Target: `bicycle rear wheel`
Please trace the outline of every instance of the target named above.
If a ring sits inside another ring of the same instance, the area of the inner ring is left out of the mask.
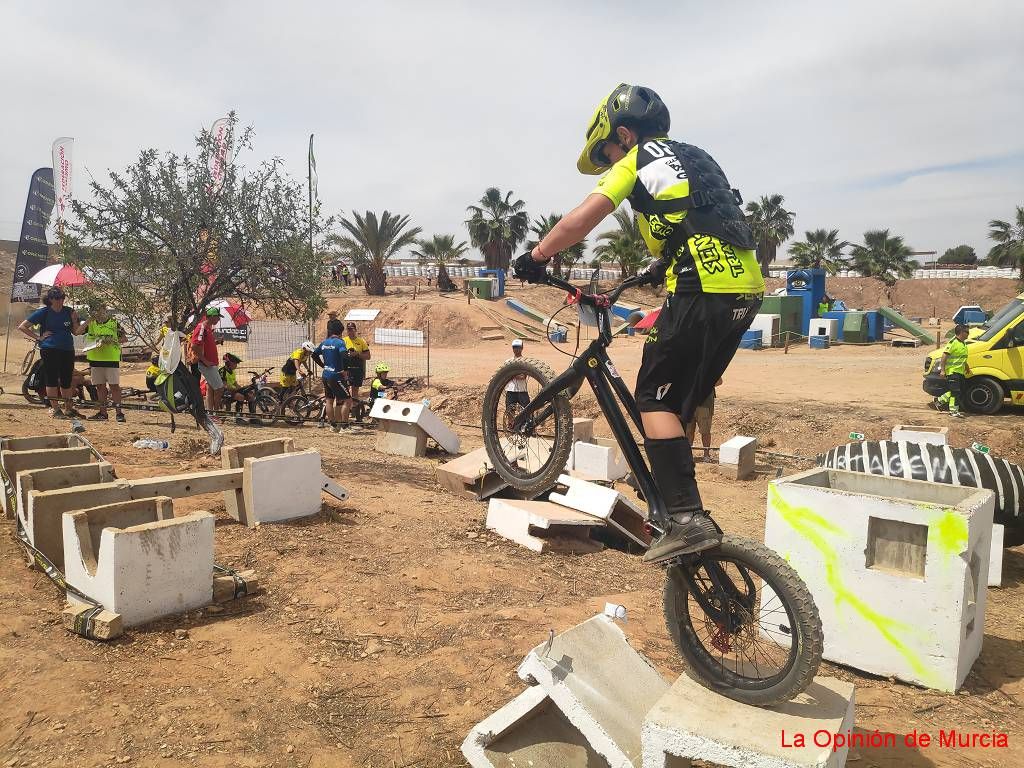
[[[518,358],[506,362],[492,377],[485,394],[483,409],[483,434],[488,456],[497,473],[514,488],[527,494],[540,493],[551,488],[565,469],[573,441],[571,403],[563,391],[544,406],[519,430],[513,431],[512,426],[516,418],[524,409],[555,376],[553,370],[543,362],[527,358]]]
[[[668,568],[664,594],[664,615],[671,637],[696,678],[707,687],[727,697],[755,706],[770,706],[785,702],[806,689],[819,668],[824,640],[818,611],[804,582],[780,556],[760,543],[726,534],[719,547],[683,559]]]
[[[319,415],[322,405],[321,398],[309,398],[304,395],[294,395],[286,400],[281,407],[280,415],[289,426],[300,426],[305,423],[307,419],[312,419]]]
[[[277,415],[280,405],[276,397],[268,394],[262,391],[258,391],[254,401],[255,416],[263,426],[269,426],[273,424]]]

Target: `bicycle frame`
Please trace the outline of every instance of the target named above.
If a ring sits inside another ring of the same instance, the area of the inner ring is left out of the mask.
[[[569,368],[544,387],[517,416],[512,425],[512,431],[519,431],[531,421],[534,414],[540,413],[537,421],[543,421],[550,410],[540,411],[564,390],[571,400],[585,381],[590,385],[648,505],[650,521],[663,531],[669,522],[665,504],[620,407],[616,400],[616,396],[640,433],[644,434],[640,413],[634,397],[620,377],[607,352],[607,347],[613,340],[608,297],[602,297],[605,305],[596,307],[599,335],[579,357],[574,360]],[[556,287],[577,290],[570,285],[549,277],[549,282]],[[626,281],[622,287],[627,287],[630,283]]]

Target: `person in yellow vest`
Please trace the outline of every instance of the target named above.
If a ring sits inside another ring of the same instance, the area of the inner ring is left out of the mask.
[[[124,423],[126,420],[121,408],[120,372],[121,346],[126,337],[117,320],[111,316],[105,304],[97,303],[92,306],[86,330],[86,357],[90,367],[90,376],[92,383],[96,386],[99,402],[99,410],[88,420],[103,421],[108,420],[107,405],[109,388],[109,396],[114,405],[116,422]]]

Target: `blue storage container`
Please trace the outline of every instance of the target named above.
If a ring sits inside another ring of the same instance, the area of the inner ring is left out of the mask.
[[[762,349],[762,338],[763,334],[761,330],[748,330],[743,334],[739,347],[745,349]]]
[[[812,349],[828,349],[830,346],[830,339],[828,335],[813,335],[809,337],[809,347]]]

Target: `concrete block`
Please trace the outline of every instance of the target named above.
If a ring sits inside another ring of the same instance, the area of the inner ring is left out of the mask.
[[[114,482],[114,472],[112,466],[105,461],[87,464],[22,471],[18,473],[16,487],[19,521],[31,545],[40,551],[60,569],[63,562],[63,545],[61,513],[51,514],[33,514],[28,505],[29,494],[33,491],[48,491],[86,485]]]
[[[375,449],[381,453],[410,457],[422,457],[426,455],[426,446],[428,435],[424,430],[414,423],[396,422],[383,422],[378,428]]]
[[[629,473],[629,467],[617,444],[614,440],[599,437],[594,439],[594,443],[575,442],[573,452],[573,469],[589,477],[605,481],[612,481],[620,479]]]
[[[381,422],[402,422],[419,426],[423,431],[447,452],[454,455],[459,453],[459,438],[441,419],[426,406],[421,403],[413,403],[384,399],[377,399],[371,410],[371,417]]]
[[[64,608],[62,614],[62,623],[67,630],[84,637],[95,640],[110,640],[119,637],[123,632],[123,622],[120,615],[107,610],[84,603],[67,603]]]
[[[743,436],[736,436],[721,444],[719,451],[719,473],[730,479],[739,480],[745,480],[754,476],[757,444],[756,438]]]
[[[13,518],[17,510],[16,493],[17,474],[22,471],[46,468],[85,464],[90,462],[94,456],[92,449],[85,446],[46,448],[20,450],[0,449],[0,464],[12,484],[10,498],[8,491],[0,496],[0,501],[3,505],[4,517]]]
[[[987,586],[992,587],[1000,587],[1001,585],[1004,550],[1004,526],[1000,524],[994,524],[992,529],[991,550]]]
[[[892,431],[892,442],[899,442],[923,443],[935,445],[947,445],[948,433],[948,427],[916,425],[895,425]]]
[[[258,588],[258,580],[254,570],[248,569],[229,574],[223,574],[215,575],[213,579],[213,602],[218,603],[229,602],[255,593]]]
[[[245,524],[252,528],[259,523],[277,522],[318,514],[321,509],[321,481],[323,477],[320,453],[314,449],[299,452],[255,458],[246,458],[244,462],[243,491],[245,507]]]
[[[80,439],[78,435],[73,433],[61,433],[63,434],[28,436],[22,437],[10,437],[0,438],[0,451],[21,451],[75,447],[80,447],[85,445],[84,441]]]
[[[645,715],[669,689],[669,685],[646,659],[631,647],[621,629],[607,616],[597,615],[531,650],[518,669],[520,679],[537,684],[558,707],[567,720],[581,733],[594,751],[615,768],[631,768],[641,763],[641,729]]]
[[[808,336],[826,336],[832,341],[837,340],[838,326],[838,320],[827,318],[813,318],[809,323]]]
[[[650,546],[651,536],[643,529],[648,515],[629,498],[615,490],[595,483],[565,475],[560,475],[559,482],[568,488],[565,494],[553,492],[548,495],[548,501],[592,515],[606,521],[607,525],[615,529],[634,542],[645,547]]]
[[[818,731],[834,734],[848,734],[854,725],[854,685],[827,677],[816,677],[806,691],[787,703],[773,708],[760,708],[740,703],[717,694],[683,675],[647,714],[642,727],[643,768],[673,768],[682,760],[699,760],[716,765],[740,768],[841,768],[846,762],[848,749],[814,746],[813,734]],[[796,734],[801,734],[807,744],[802,747],[793,746]],[[790,746],[783,748],[783,737]]]
[[[461,746],[463,756],[472,768],[507,768],[556,766],[560,768],[603,768],[609,764],[589,745],[584,737],[557,707],[540,687],[534,686],[527,689],[503,707],[473,727]]]
[[[549,502],[490,498],[486,520],[486,527],[504,537],[538,553],[552,550],[584,553],[602,550],[602,545],[589,537],[590,528],[603,526],[605,521]]]
[[[482,447],[437,467],[438,482],[451,493],[480,501],[488,498],[509,485],[495,472],[487,455],[486,448]]]
[[[784,557],[808,585],[824,625],[824,658],[877,675],[890,676],[939,690],[954,691],[960,686],[980,652],[983,636],[995,495],[989,490],[820,468],[770,482],[768,492],[765,543]],[[761,604],[770,605],[774,595],[766,585]]]
[[[762,335],[762,345],[768,347],[775,346],[780,343],[781,325],[781,315],[775,314],[758,314],[755,317],[748,330],[757,331],[761,331]]]
[[[592,442],[594,435],[594,420],[589,418],[573,418],[573,441]]]
[[[223,446],[221,454],[223,469],[242,469],[246,458],[262,458],[268,456],[294,452],[295,448],[294,440],[290,438],[284,438],[227,446]],[[223,492],[226,512],[234,519],[246,523],[246,515],[243,489],[240,487]]]
[[[132,626],[206,605],[212,600],[214,518],[209,512],[197,512],[175,519],[170,498],[159,498],[118,503],[67,514],[63,519],[65,558],[65,577],[69,584],[99,603],[107,610],[121,615],[124,626]],[[68,593],[69,603],[79,603],[72,594]]]

